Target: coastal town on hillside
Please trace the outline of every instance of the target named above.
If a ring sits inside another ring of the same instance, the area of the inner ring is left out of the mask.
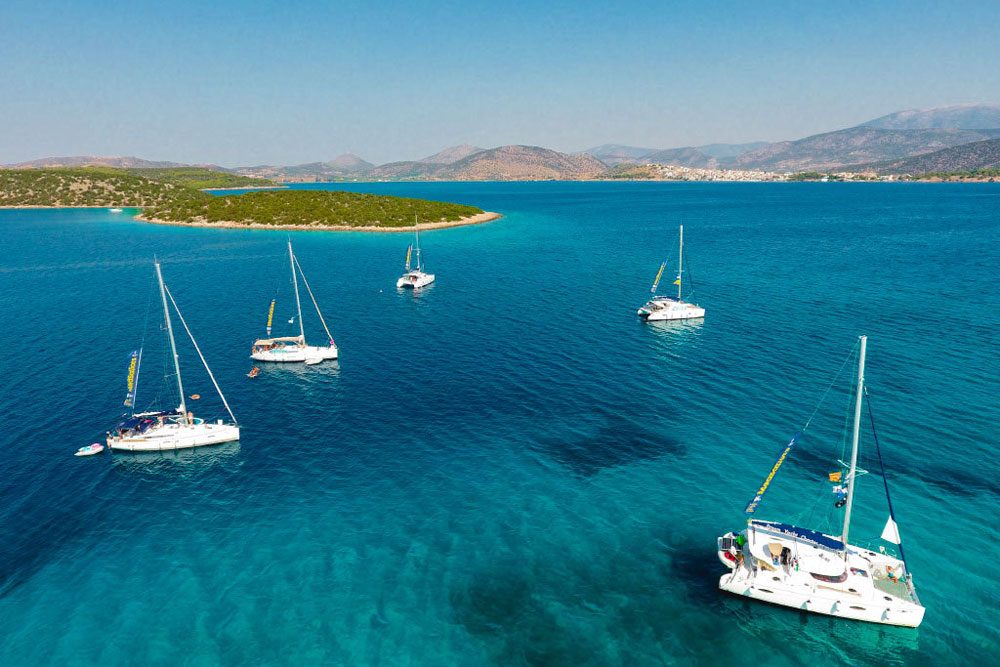
[[[871,181],[892,182],[900,180],[900,176],[893,174],[879,174],[873,171],[859,172],[833,172],[827,173],[775,172],[758,170],[710,169],[651,163],[633,166],[614,175],[614,179],[629,180],[700,181],[727,182],[775,182],[808,180],[829,181]]]

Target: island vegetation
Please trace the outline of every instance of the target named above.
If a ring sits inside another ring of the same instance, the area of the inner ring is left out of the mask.
[[[196,167],[182,167],[178,168],[133,168],[126,170],[132,174],[155,181],[195,189],[228,189],[280,187],[277,183],[268,179],[212,170]]]
[[[1000,168],[991,168],[987,169],[980,169],[965,171],[944,171],[930,172],[907,177],[907,180],[921,181],[946,182],[995,182],[1000,181]]]
[[[137,207],[143,209],[138,219],[154,222],[172,224],[298,228],[305,229],[400,229],[412,227],[415,219],[428,226],[448,226],[481,222],[499,217],[472,206],[410,198],[339,191],[313,190],[262,190],[215,196],[199,189],[212,180],[200,173],[209,171],[189,168],[171,169],[123,169],[104,167],[75,168],[25,169],[0,170],[0,207]],[[236,187],[230,179],[227,185]]]
[[[211,196],[207,199],[181,199],[145,209],[142,215],[144,219],[203,224],[226,223],[285,226],[350,227],[412,227],[416,218],[422,223],[440,223],[453,222],[483,214],[482,210],[472,206],[410,198],[339,191],[311,190],[287,190],[283,191],[260,191],[237,195]]]
[[[156,181],[131,173],[127,170],[103,167],[71,167],[67,168],[26,169],[10,169],[0,170],[0,206],[7,207],[142,207],[189,199],[211,198],[209,194],[168,182]]]

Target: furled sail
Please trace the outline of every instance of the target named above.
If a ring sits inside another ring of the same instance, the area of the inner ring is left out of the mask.
[[[141,359],[142,347],[131,352],[128,368],[127,381],[127,395],[124,404],[127,407],[133,407],[135,402],[139,366]]]
[[[660,280],[666,265],[666,259],[661,265],[650,291],[651,293],[655,295]]]
[[[769,474],[760,487],[752,500],[750,501],[745,509],[745,514],[752,514],[768,489],[771,482],[784,462],[790,451],[802,435],[802,431],[798,431],[790,440],[780,454]]]

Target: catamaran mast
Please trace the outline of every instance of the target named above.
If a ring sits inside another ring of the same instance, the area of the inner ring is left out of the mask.
[[[416,244],[416,248],[417,270],[423,272],[423,267],[421,257],[421,250],[419,244],[419,225],[417,216],[415,214],[415,226]]]
[[[297,283],[295,260],[290,239],[288,241],[288,246],[290,258],[290,263],[296,300],[297,312],[298,319],[300,326],[300,337],[304,345],[304,327],[302,319],[301,307],[299,293]]]
[[[680,301],[682,294],[682,286],[681,288],[683,264],[682,262],[683,244],[683,227],[681,224],[680,229],[679,256],[678,269],[678,277],[677,279],[678,291],[677,297]]]
[[[166,294],[159,261],[155,261],[155,265],[164,312],[165,321],[173,359],[178,389],[180,396],[180,410],[184,423],[189,423],[188,419],[179,363]]]
[[[864,388],[864,373],[867,336],[863,335],[858,338],[860,342],[855,409],[853,429],[852,451],[848,476],[848,484],[845,513],[842,536],[842,540],[844,544],[844,557],[846,562],[848,550],[848,540],[854,490],[859,439],[859,434]]]

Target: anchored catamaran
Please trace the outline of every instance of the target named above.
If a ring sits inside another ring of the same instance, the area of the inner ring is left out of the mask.
[[[251,357],[258,361],[281,362],[304,362],[314,364],[326,360],[338,359],[338,351],[302,269],[294,253],[289,239],[288,246],[300,334],[295,336],[258,339],[253,344]],[[328,346],[310,346],[306,345],[298,285],[297,274],[300,275],[314,305],[329,342]],[[275,300],[271,300],[267,323],[267,333],[270,337],[274,312]]]
[[[433,283],[435,279],[435,275],[424,272],[424,268],[419,240],[419,225],[415,217],[415,239],[416,267],[411,271],[411,255],[414,249],[413,245],[409,246],[407,250],[406,263],[406,272],[398,280],[396,284],[397,288],[417,289]]]
[[[133,413],[121,421],[107,436],[107,444],[113,450],[136,451],[158,451],[182,449],[223,443],[240,439],[240,431],[232,412],[180,311],[172,295],[164,283],[159,261],[155,265],[179,396],[181,404],[176,409]],[[221,418],[214,423],[208,423],[187,410],[183,388],[179,362],[168,303],[168,299],[189,336],[233,423],[224,423]],[[142,348],[133,352],[130,360],[126,406],[134,407]]]
[[[863,472],[857,466],[862,400],[867,394],[864,379],[866,336],[860,336],[852,447],[849,464],[841,462],[848,470],[830,473],[829,482],[836,482],[837,508],[846,505],[841,536],[836,536],[784,523],[750,519],[745,530],[718,537],[718,557],[732,571],[719,578],[719,590],[775,604],[826,615],[892,625],[916,627],[921,623],[925,610],[918,598],[905,560],[886,481],[885,488],[890,516],[880,539],[898,546],[899,558],[888,552],[884,546],[877,551],[849,544],[848,540],[857,476]],[[753,514],[782,463],[802,435],[801,430],[788,443],[757,493],[744,511],[749,517]],[[881,463],[877,435],[874,440]]]
[[[637,310],[637,314],[648,321],[678,320],[704,317],[705,309],[682,300],[683,248],[683,225],[680,229],[679,253],[677,277],[674,282],[677,287],[677,297],[665,296],[655,296],[659,282],[667,263],[666,259],[661,265],[650,291],[654,295],[650,300]]]

